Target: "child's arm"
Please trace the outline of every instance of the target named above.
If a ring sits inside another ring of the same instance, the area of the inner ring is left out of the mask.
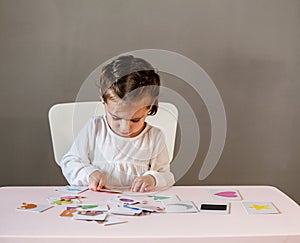
[[[175,183],[174,175],[173,174],[170,170],[170,165],[167,147],[165,146],[163,150],[159,153],[157,157],[153,158],[150,163],[150,168],[143,176],[149,175],[155,178],[155,187],[158,188],[170,187],[171,186]]]
[[[175,182],[173,173],[170,170],[169,154],[165,142],[163,134],[158,129],[153,131],[151,139],[153,139],[155,145],[152,152],[157,155],[149,161],[150,167],[148,171],[141,176],[135,179],[131,187],[131,191],[151,191],[157,188],[163,188],[172,186]]]
[[[99,170],[91,164],[90,153],[94,150],[95,136],[95,119],[90,119],[87,123],[81,130],[75,140],[67,154],[62,158],[60,165],[63,173],[70,185],[85,186],[89,185],[89,178],[92,173]]]

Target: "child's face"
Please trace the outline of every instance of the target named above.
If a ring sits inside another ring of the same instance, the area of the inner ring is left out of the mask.
[[[118,135],[124,137],[134,137],[138,135],[144,128],[145,120],[150,109],[151,105],[149,102],[149,98],[148,97],[141,100],[132,102],[126,101],[119,99],[116,100],[108,99],[105,105],[105,109],[106,113],[107,121],[111,129]]]

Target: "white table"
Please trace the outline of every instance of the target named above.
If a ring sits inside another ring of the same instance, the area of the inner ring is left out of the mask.
[[[51,195],[58,195],[63,194],[54,190],[58,187],[1,187],[0,192],[1,197],[0,238],[0,243],[23,242],[37,243],[58,242],[72,243],[83,242],[102,242],[107,243],[116,242],[121,243],[128,242],[133,243],[137,242],[141,243],[156,242],[162,243],[169,242],[175,243],[198,242],[204,243],[261,242],[279,243],[278,242],[300,243],[300,206],[283,193],[274,187],[266,186],[175,186],[159,194],[177,194],[181,200],[192,200],[197,206],[200,201],[211,201],[208,190],[213,189],[236,189],[240,191],[244,201],[254,201],[273,202],[280,211],[280,214],[249,215],[242,206],[241,201],[231,202],[231,211],[229,215],[223,215],[192,213],[174,213],[154,214],[143,216],[117,216],[121,218],[126,219],[128,223],[106,226],[94,222],[80,221],[58,216],[65,209],[65,205],[58,205],[42,213],[21,212],[16,209],[22,202],[48,204],[46,198]],[[106,198],[109,193],[87,191],[79,195],[85,196],[84,203],[93,202]]]

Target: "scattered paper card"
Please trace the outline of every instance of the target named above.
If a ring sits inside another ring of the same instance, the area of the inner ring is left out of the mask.
[[[246,210],[249,214],[279,214],[279,212],[272,202],[242,202],[243,205]]]
[[[147,201],[147,198],[143,197],[131,197],[123,195],[117,195],[119,196],[115,196],[108,199],[109,201],[117,203],[121,205],[131,205],[139,203],[142,203]]]
[[[137,203],[139,204],[135,204],[134,207],[137,208],[138,208],[144,211],[149,212],[164,212],[164,209],[161,204],[159,205],[147,204]]]
[[[211,190],[209,191],[212,199],[215,200],[233,201],[243,200],[238,190],[224,189],[226,190],[222,189],[224,190]]]
[[[194,213],[198,212],[198,209],[197,209],[192,201],[181,201],[177,202],[173,202],[169,203],[162,202],[165,208],[165,211],[168,213]]]
[[[229,214],[230,207],[230,203],[212,202],[200,202],[198,209],[199,209],[200,213],[205,213],[222,214]]]
[[[103,204],[80,204],[79,203],[78,208],[83,211],[84,210],[103,211],[101,212],[108,211],[108,207],[106,203],[101,203]]]
[[[109,215],[107,215],[107,216],[104,221],[105,222],[101,221],[95,221],[100,224],[104,223],[102,224],[105,226],[114,225],[116,224],[127,223],[128,221],[122,219]]]
[[[174,194],[170,195],[163,195],[155,194],[157,195],[153,195],[147,196],[150,198],[154,200],[154,201],[167,203],[172,202],[179,202],[180,200],[177,195]]]
[[[63,211],[60,215],[60,216],[65,217],[72,217],[73,215],[77,210],[73,208],[74,209],[67,209]]]
[[[73,214],[73,219],[78,220],[89,220],[104,221],[107,215],[107,214],[100,211],[82,211],[80,210]]]
[[[112,206],[114,207],[110,208],[109,213],[114,214],[123,215],[127,215],[136,216],[142,214],[143,211],[141,209],[137,208],[122,206]]]
[[[34,212],[43,212],[47,210],[48,209],[52,208],[54,206],[50,205],[36,204],[23,202],[21,206],[17,208],[18,210]]]
[[[75,204],[81,203],[80,197],[77,195],[71,194],[73,195],[67,194],[69,195],[52,196],[49,196],[47,199],[49,203],[59,205],[66,204],[70,204],[77,203]]]
[[[72,186],[67,186],[63,187],[60,187],[55,190],[57,191],[69,193],[72,193],[77,194],[81,193],[89,189],[88,188],[88,187]]]

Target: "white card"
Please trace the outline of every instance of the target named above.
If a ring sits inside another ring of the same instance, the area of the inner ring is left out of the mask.
[[[214,202],[200,202],[198,208],[201,214],[202,213],[206,213],[221,214],[229,214],[230,207],[230,203]]]
[[[43,212],[53,207],[52,205],[47,205],[39,204],[27,203],[23,202],[21,206],[17,208],[19,210],[33,212]]]
[[[272,202],[242,202],[243,205],[246,210],[249,214],[278,214],[280,213],[277,209]]]
[[[165,207],[165,211],[168,213],[194,213],[198,212],[198,210],[195,206],[192,201],[181,201],[177,202],[173,202],[169,203],[162,202]]]
[[[97,211],[96,212],[88,211],[84,212],[87,214],[82,214],[82,212],[80,211],[77,212],[73,214],[73,219],[78,220],[91,220],[104,221],[107,215],[108,214],[104,213]]]
[[[79,204],[78,206],[79,210],[85,211],[83,210],[90,211],[101,211],[103,212],[108,211],[108,207],[106,203],[101,203],[103,204]]]
[[[57,191],[69,193],[78,194],[83,192],[89,189],[88,188],[88,187],[72,186],[67,186],[63,187],[60,187],[55,190]]]
[[[164,208],[162,207],[161,203],[151,204],[145,204],[140,203],[133,205],[133,207],[138,208],[144,211],[151,212],[164,212]]]
[[[116,224],[127,223],[128,221],[122,219],[109,215],[108,215],[103,223],[104,226],[114,225]]]
[[[213,200],[233,201],[243,200],[238,190],[228,189],[223,189],[221,190],[211,190],[209,191],[210,195]]]
[[[116,196],[108,197],[107,200],[108,201],[122,205],[131,205],[139,203],[145,203],[149,201],[150,201],[150,199],[146,197],[136,197],[124,195],[114,195]]]
[[[132,216],[136,215],[140,215],[142,212],[142,210],[137,208],[132,208],[120,206],[113,206],[109,211],[109,213],[113,214],[124,215],[132,215]]]
[[[163,195],[155,194],[157,195],[153,195],[147,196],[150,198],[154,200],[154,201],[168,203],[175,202],[179,202],[180,200],[177,195],[173,194],[169,195]]]

